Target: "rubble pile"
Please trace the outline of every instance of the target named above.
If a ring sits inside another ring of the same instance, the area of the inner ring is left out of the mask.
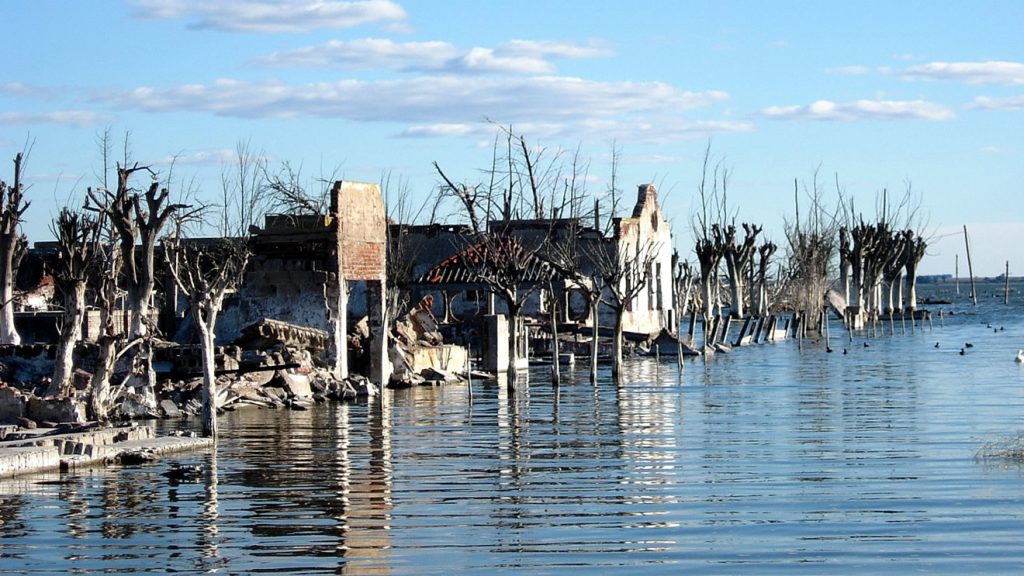
[[[445,344],[436,319],[430,311],[428,306],[417,306],[403,317],[394,322],[390,338],[389,356],[392,366],[392,372],[388,386],[393,388],[454,383],[464,381],[463,376],[468,370],[467,348],[450,344]]]
[[[377,388],[365,377],[357,375],[344,379],[336,378],[324,357],[329,338],[326,332],[273,320],[263,320],[245,328],[232,345],[218,347],[215,356],[218,409],[228,411],[247,406],[304,410],[316,403],[328,400],[351,401],[375,395]],[[111,418],[117,420],[181,417],[200,414],[202,407],[202,353],[199,346],[174,344],[160,341],[153,345],[153,365],[158,380],[151,386],[148,373],[129,362],[122,362],[111,384]],[[91,373],[82,367],[76,370],[73,387],[62,396],[42,398],[52,367],[52,358],[34,348],[8,357],[0,367],[0,424],[16,425],[23,428],[50,427],[63,423],[80,423],[87,421],[91,390]],[[95,363],[93,358],[83,358],[80,366],[91,367]],[[96,347],[86,347],[81,351],[88,356]],[[19,382],[19,387],[4,382]]]

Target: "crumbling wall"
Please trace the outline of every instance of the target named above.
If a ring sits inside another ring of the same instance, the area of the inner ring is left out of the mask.
[[[326,331],[331,331],[329,303],[332,292],[337,290],[336,276],[325,270],[326,263],[316,258],[279,258],[256,255],[250,263],[241,286],[233,298],[229,299],[217,325],[218,344],[232,340],[238,336],[242,328],[263,319],[272,319]]]

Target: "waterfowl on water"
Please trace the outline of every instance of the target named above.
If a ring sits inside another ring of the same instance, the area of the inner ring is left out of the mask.
[[[960,355],[965,355],[965,349],[963,348],[961,348],[959,352]]]
[[[935,348],[939,348],[940,347],[939,342],[936,342],[934,346]]]
[[[1024,363],[1024,350],[1018,350],[1016,355],[1015,360],[1018,363]]]
[[[965,348],[971,348],[974,346],[973,343],[967,342],[965,342]]]

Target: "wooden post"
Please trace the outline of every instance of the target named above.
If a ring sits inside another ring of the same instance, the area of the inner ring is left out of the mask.
[[[972,301],[975,306],[977,305],[977,295],[971,259],[967,229],[966,225],[964,225],[964,236],[968,265],[968,269],[970,277],[971,287],[971,295]]]

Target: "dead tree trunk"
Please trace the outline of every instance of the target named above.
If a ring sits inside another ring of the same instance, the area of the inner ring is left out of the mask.
[[[13,291],[18,264],[27,244],[26,239],[19,232],[22,216],[31,203],[23,199],[23,185],[21,181],[22,161],[24,157],[19,152],[14,159],[14,180],[11,186],[0,180],[0,344],[20,344],[21,340],[14,323],[14,302]]]
[[[202,246],[177,240],[166,242],[165,247],[172,256],[168,260],[172,276],[190,304],[192,316],[199,332],[203,358],[202,413],[202,430],[205,437],[217,437],[217,404],[214,344],[216,322],[226,293],[240,283],[250,254],[245,239],[225,239],[215,246]]]
[[[100,222],[92,217],[63,208],[52,229],[59,242],[58,257],[54,267],[54,281],[64,303],[63,324],[56,352],[54,374],[46,393],[50,395],[57,395],[70,388],[73,372],[73,358],[76,345],[82,339],[82,326],[85,312],[87,284],[94,271],[94,266],[99,249]]]

